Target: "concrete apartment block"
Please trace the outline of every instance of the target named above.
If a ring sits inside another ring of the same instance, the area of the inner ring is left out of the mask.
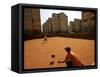
[[[87,11],[83,11],[82,14],[82,31],[85,32],[91,32],[89,33],[94,32],[93,29],[94,31],[93,27],[94,29],[95,17],[95,16],[93,12]]]
[[[68,17],[62,12],[63,13],[59,13],[59,19],[60,31],[63,32],[67,32],[68,30]]]
[[[41,32],[41,28],[40,15],[40,10],[39,9],[25,8],[24,11],[24,32],[28,34],[29,35],[33,34],[37,34]]]

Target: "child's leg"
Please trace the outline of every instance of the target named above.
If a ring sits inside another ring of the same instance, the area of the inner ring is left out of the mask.
[[[45,38],[43,41],[43,45],[45,42]]]

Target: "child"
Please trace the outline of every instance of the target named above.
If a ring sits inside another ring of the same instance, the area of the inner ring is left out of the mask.
[[[45,34],[43,43],[44,45],[47,41],[47,36]]]
[[[68,54],[67,53],[66,57],[64,61],[58,61],[58,63],[66,63],[67,67],[82,66],[84,65],[76,58],[77,57],[72,54],[71,53],[71,49],[72,48],[68,47],[66,48],[65,49]]]

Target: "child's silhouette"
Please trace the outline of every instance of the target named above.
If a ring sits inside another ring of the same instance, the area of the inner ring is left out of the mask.
[[[47,41],[47,36],[45,34],[43,43],[44,45]]]
[[[69,47],[65,48],[64,48],[68,54],[66,56],[64,61],[58,61],[58,63],[66,63],[67,67],[82,66],[84,65],[75,57],[77,56],[74,56],[71,52],[71,48]]]

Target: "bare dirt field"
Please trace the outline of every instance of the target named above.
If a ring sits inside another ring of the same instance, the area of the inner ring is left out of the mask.
[[[94,63],[94,40],[78,39],[72,38],[56,37],[48,37],[48,39],[47,43],[43,44],[43,39],[36,39],[25,41],[24,42],[24,69],[30,69],[45,68],[61,67],[66,67],[66,64],[64,63],[58,63],[59,60],[64,60],[65,57],[67,53],[66,52],[64,49],[66,47],[71,47],[73,54],[75,54],[80,61],[85,65],[88,66],[86,65],[90,65]],[[55,55],[56,56],[52,58],[51,55]],[[54,62],[52,65],[52,61]],[[51,66],[50,64],[51,61]]]

